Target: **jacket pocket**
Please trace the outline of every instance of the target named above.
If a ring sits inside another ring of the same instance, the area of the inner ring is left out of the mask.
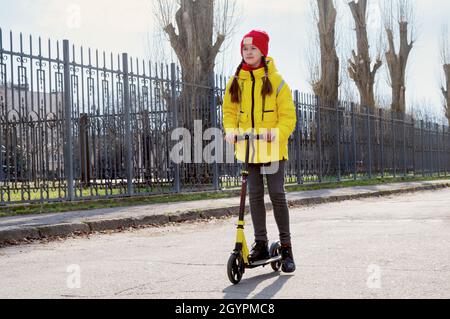
[[[278,119],[278,115],[276,111],[274,110],[265,110],[262,114],[263,120],[262,122],[263,126],[272,127],[277,123]]]
[[[271,105],[267,106],[263,104],[262,113],[262,121],[264,122],[268,120],[271,116],[270,114],[274,114],[275,112],[275,107],[274,105],[270,106]]]
[[[263,122],[268,122],[277,121],[277,113],[274,107],[267,107],[263,110],[262,114],[262,118]]]

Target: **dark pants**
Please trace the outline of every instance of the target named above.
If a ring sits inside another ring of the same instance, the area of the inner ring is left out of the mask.
[[[279,169],[273,174],[268,174],[266,175],[268,189],[274,212],[275,219],[278,227],[281,244],[286,244],[291,242],[291,238],[289,220],[289,213],[284,186],[284,181],[285,161],[279,161]],[[248,178],[250,205],[250,209],[255,235],[255,240],[259,240],[268,241],[266,225],[266,211],[264,203],[264,186],[263,175],[261,171],[262,164],[249,164],[249,174]]]

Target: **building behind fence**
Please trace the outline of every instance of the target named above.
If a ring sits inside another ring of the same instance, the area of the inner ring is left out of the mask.
[[[170,159],[170,153],[176,141],[172,141],[171,134],[175,128],[184,127],[193,132],[195,120],[202,120],[202,131],[212,127],[221,128],[221,103],[227,80],[221,76],[211,76],[211,87],[205,87],[181,82],[180,70],[174,65],[155,64],[139,59],[130,58],[127,54],[115,55],[74,46],[67,41],[42,41],[41,38],[5,36],[0,28],[0,191],[1,203],[54,201],[140,195],[202,190],[217,190],[240,185],[240,163],[189,163],[175,164]],[[298,120],[296,129],[289,140],[289,160],[286,171],[287,183],[335,181],[386,176],[441,175],[446,176],[450,170],[450,134],[448,126],[418,120],[381,109],[373,110],[353,104],[339,101],[332,105],[322,105],[314,96],[293,91]],[[202,141],[204,147],[212,141]],[[225,142],[221,138],[216,145]]]

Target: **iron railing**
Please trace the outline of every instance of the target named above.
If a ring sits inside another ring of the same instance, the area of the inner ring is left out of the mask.
[[[180,69],[174,65],[154,64],[141,59],[131,58],[126,54],[115,55],[74,46],[67,41],[33,41],[31,35],[26,41],[21,33],[17,40],[10,31],[8,40],[0,30],[0,191],[1,204],[89,199],[204,190],[217,190],[240,185],[240,163],[175,163],[170,158],[176,142],[171,139],[175,128],[184,127],[194,139],[196,129],[202,134],[208,128],[221,128],[221,104],[227,80],[222,76],[211,76],[211,85],[204,86],[181,82]],[[298,121],[296,130],[289,140],[289,160],[286,171],[287,183],[334,181],[382,176],[447,175],[450,170],[450,135],[448,126],[418,120],[385,110],[374,110],[339,101],[332,105],[324,105],[314,96],[293,91]],[[223,138],[212,139],[217,147],[225,149]],[[211,143],[200,138],[201,149]],[[194,141],[191,149],[193,158],[197,155]],[[195,121],[201,121],[200,127],[195,125]]]

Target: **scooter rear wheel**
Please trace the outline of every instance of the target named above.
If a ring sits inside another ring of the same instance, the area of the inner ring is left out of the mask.
[[[238,284],[241,280],[244,272],[244,263],[243,259],[241,255],[237,253],[232,253],[229,258],[227,265],[227,271],[229,280],[234,284]]]
[[[270,255],[272,258],[275,257],[279,256],[281,253],[281,246],[280,242],[275,242],[274,244],[273,242],[270,248]],[[271,264],[272,269],[276,272],[280,271],[282,264],[281,260],[273,262]]]

